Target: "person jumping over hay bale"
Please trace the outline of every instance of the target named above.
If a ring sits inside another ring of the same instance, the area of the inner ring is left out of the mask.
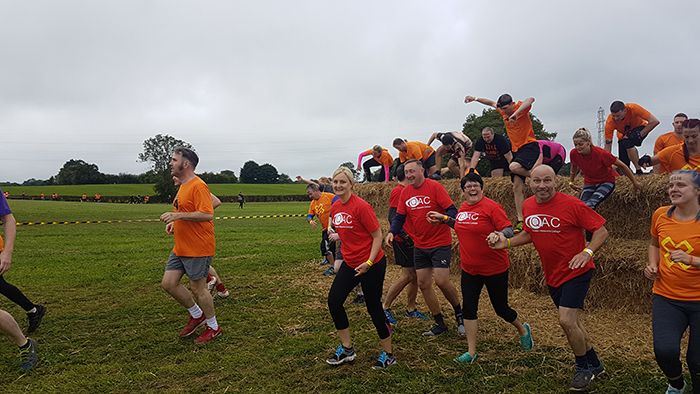
[[[420,161],[424,169],[426,176],[435,172],[437,168],[436,163],[436,157],[435,150],[430,146],[418,141],[409,141],[399,138],[393,140],[392,146],[399,151],[399,162],[404,164],[407,160],[414,159]]]
[[[469,103],[475,101],[495,109],[502,115],[507,133],[512,145],[513,159],[509,166],[511,173],[511,179],[513,183],[514,200],[517,213],[517,222],[514,228],[516,234],[523,230],[523,217],[522,208],[525,198],[523,190],[526,177],[530,176],[530,171],[542,163],[542,157],[539,145],[537,141],[529,114],[530,109],[535,100],[531,97],[515,103],[509,94],[504,94],[499,97],[498,102],[489,99],[470,96],[466,96],[464,102]]]
[[[411,159],[404,166],[404,171],[410,187],[406,187],[401,194],[397,212],[384,242],[391,247],[395,236],[401,232],[407,220],[412,227],[405,229],[415,242],[414,260],[419,288],[427,305],[435,320],[435,325],[428,331],[423,333],[424,336],[436,336],[449,331],[442,316],[439,301],[432,287],[433,275],[437,286],[454,309],[459,335],[465,335],[462,312],[457,291],[449,279],[449,269],[451,261],[452,236],[449,226],[434,225],[427,221],[426,213],[436,211],[447,217],[455,217],[457,210],[444,186],[433,180],[424,177],[424,170],[419,160]]]
[[[394,237],[393,247],[396,264],[401,267],[402,275],[399,279],[390,286],[384,299],[383,304],[384,312],[390,324],[396,324],[398,323],[392,314],[390,309],[393,302],[402,291],[407,287],[407,309],[405,315],[407,317],[416,317],[422,319],[428,320],[429,318],[421,314],[416,307],[416,300],[418,288],[417,283],[417,277],[413,259],[414,251],[414,242],[406,232],[412,230],[405,230],[411,226],[410,222],[405,222],[403,230]],[[390,223],[393,221],[399,206],[401,194],[408,183],[405,177],[404,166],[403,163],[396,168],[396,176],[399,182],[392,190],[390,195],[389,210],[388,218]]]
[[[604,225],[606,220],[575,197],[556,191],[556,175],[551,167],[543,164],[532,171],[530,185],[534,195],[526,200],[523,206],[525,216],[524,231],[508,240],[502,232],[493,232],[487,238],[490,248],[503,249],[526,244],[532,242],[539,253],[550,295],[558,310],[559,322],[575,355],[576,367],[574,377],[570,385],[572,391],[585,391],[594,379],[604,373],[605,369],[593,349],[589,335],[583,325],[580,316],[595,267],[593,260],[594,253],[607,242],[608,232]],[[581,229],[590,230],[593,234],[591,242],[587,246]]]
[[[564,146],[554,141],[544,140],[538,140],[538,142],[542,156],[542,164],[546,164],[553,168],[553,169],[557,175],[563,166],[566,160],[566,152]]]
[[[467,157],[470,153],[472,148],[472,141],[464,133],[453,131],[451,132],[441,133],[437,132],[432,134],[428,141],[427,145],[431,145],[434,140],[439,140],[442,144],[436,151],[436,172],[428,176],[432,179],[439,180],[449,171],[460,179],[465,175],[468,168],[468,164]],[[442,169],[442,162],[444,154],[452,154],[446,169]]]
[[[511,150],[510,143],[503,135],[495,133],[491,127],[485,127],[482,131],[481,137],[478,138],[474,145],[474,152],[471,159],[470,168],[476,168],[482,152],[484,153],[490,163],[491,173],[491,177],[499,177],[503,176],[505,170],[508,169],[513,157]]]
[[[639,155],[636,147],[641,146],[643,141],[650,132],[660,123],[658,119],[648,111],[639,105],[631,103],[626,104],[621,101],[614,101],[610,107],[610,113],[606,121],[605,128],[605,151],[612,152],[613,133],[617,130],[618,144],[618,154],[620,159],[625,165],[629,166],[631,161],[637,170],[636,175],[642,175],[642,171],[639,163]]]
[[[530,326],[521,322],[517,312],[508,305],[508,297],[509,257],[507,251],[491,249],[484,240],[494,231],[499,231],[509,238],[513,237],[512,225],[501,205],[483,195],[483,179],[473,168],[461,181],[461,186],[465,199],[455,219],[448,219],[447,224],[454,228],[459,240],[461,264],[461,288],[463,297],[464,319],[469,350],[454,360],[458,362],[466,363],[475,361],[478,355],[476,351],[477,328],[477,314],[480,295],[485,284],[489,297],[497,315],[515,327],[519,334],[522,348],[527,351],[532,350],[534,345],[532,338]],[[429,212],[428,221],[439,223],[445,218],[439,212]]]
[[[593,145],[591,141],[591,134],[587,128],[583,127],[575,132],[573,136],[574,149],[570,151],[571,167],[569,186],[576,191],[581,192],[580,199],[590,208],[594,210],[606,199],[611,195],[615,188],[616,173],[612,166],[617,166],[631,181],[636,191],[640,186],[629,167],[618,158],[603,149]],[[584,173],[584,187],[579,186],[574,183],[579,169]],[[590,241],[592,234],[586,230],[586,241]]]
[[[669,179],[669,187],[668,192],[672,205],[659,208],[653,215],[651,230],[652,239],[649,249],[649,264],[644,271],[644,276],[653,281],[652,318],[654,349],[657,363],[667,378],[669,383],[666,394],[684,394],[688,388],[683,378],[680,356],[681,350],[681,340],[686,330],[690,328],[686,358],[692,381],[693,393],[700,394],[700,302],[700,218],[700,174],[691,170],[680,170],[672,173]]]
[[[361,163],[365,173],[365,182],[367,183],[372,182],[372,174],[371,167],[382,166],[384,171],[380,171],[378,182],[386,182],[390,181],[390,172],[392,165],[393,167],[394,160],[387,150],[379,145],[375,145],[373,148],[366,151],[360,152],[358,159],[357,169],[361,168]],[[373,157],[362,165],[362,158],[369,155]]]
[[[688,169],[700,172],[700,119],[687,119],[682,124],[684,142],[680,145],[673,146],[666,148],[653,157],[646,156],[640,159],[640,164],[646,168],[652,165],[661,164],[667,167],[670,171],[674,171],[684,169]]]

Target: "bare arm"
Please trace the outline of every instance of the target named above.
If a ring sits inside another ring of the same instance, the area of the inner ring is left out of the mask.
[[[196,211],[192,212],[167,212],[161,215],[160,221],[164,222],[168,224],[172,223],[177,220],[183,220],[187,221],[200,222],[209,221],[214,219],[214,214],[205,213],[200,211]]]
[[[215,209],[220,206],[222,205],[222,203],[220,199],[211,193],[210,194],[210,195],[213,207]]]
[[[492,100],[484,98],[480,98],[467,95],[469,96],[466,96],[464,101],[466,105],[467,104],[475,101],[487,106],[494,108],[494,109],[497,108],[496,102]]]
[[[651,242],[649,247],[648,256],[649,263],[644,272],[645,277],[651,280],[655,280],[660,278],[658,271],[660,259],[660,251],[658,239],[657,237],[652,237]]]
[[[604,225],[600,227],[600,228],[593,232],[591,240],[586,247],[586,248],[591,250],[594,253],[601,247],[604,245],[608,237],[608,232]],[[571,259],[569,263],[569,268],[573,270],[584,267],[591,260],[592,254],[590,254],[584,250],[580,252]]]
[[[438,133],[436,132],[434,132],[430,137],[427,143],[427,145],[431,145],[431,144],[436,138]]]
[[[299,175],[295,177],[297,180],[305,183],[308,184],[319,186],[319,184],[313,181],[304,179]]]
[[[533,97],[528,97],[530,98],[525,99],[518,109],[508,118],[517,118],[517,116],[524,111],[525,111],[533,104],[535,100]]]
[[[621,169],[624,175],[628,178],[629,178],[633,185],[635,189],[639,189],[640,187],[635,178],[634,175],[628,166],[624,164],[621,160],[617,159],[615,163],[613,164],[618,167],[617,168]]]
[[[470,162],[470,168],[476,168],[476,167],[481,156],[481,154],[482,152],[475,151],[473,154],[473,155]]]
[[[376,263],[376,258],[381,248],[382,241],[383,239],[381,229],[378,229],[371,233],[372,239],[372,245],[369,260],[372,264]],[[359,266],[354,270],[358,273],[355,276],[361,275],[367,272],[371,267],[366,261]]]
[[[510,151],[504,155],[509,164],[511,163],[513,158],[512,151]]]
[[[660,121],[652,114],[650,114],[650,116],[647,120],[647,125],[640,131],[640,135],[644,137],[645,136],[651,132],[654,128],[660,124]]]
[[[10,270],[12,256],[16,235],[16,221],[11,212],[10,214],[5,215],[0,218],[2,220],[4,231],[4,248],[2,252],[0,252],[0,276]]]

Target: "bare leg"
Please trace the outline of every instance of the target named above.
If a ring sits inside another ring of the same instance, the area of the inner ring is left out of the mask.
[[[491,176],[495,178],[498,177],[502,177],[504,173],[504,170],[501,168],[497,169],[495,169],[491,171]]]
[[[576,356],[581,356],[585,355],[587,351],[591,349],[590,340],[589,336],[587,332],[580,321],[579,313],[578,309],[563,307],[559,306],[559,323],[566,335],[569,343],[573,351]]]
[[[464,325],[466,330],[466,334],[468,343],[468,352],[473,358],[476,354],[476,347],[478,326],[478,322],[475,318],[474,320],[464,320]]]
[[[516,209],[518,221],[523,221],[524,216],[522,212],[522,208],[525,199],[523,189],[524,182],[521,178],[517,176],[513,178],[513,186],[514,202]]]
[[[347,348],[351,348],[352,346],[352,342],[349,328],[347,328],[342,330],[338,330],[338,334],[340,338],[342,345]]]
[[[450,282],[449,277],[449,268],[433,268],[436,286],[437,285],[441,290],[443,294],[448,301],[452,306],[456,306],[460,304],[459,294],[454,285]]]
[[[635,170],[640,170],[639,164],[638,163],[639,159],[639,155],[638,151],[636,147],[632,147],[627,149],[627,153],[630,160],[631,164],[633,164],[635,168]]]
[[[439,302],[437,297],[432,287],[432,280],[433,268],[422,268],[416,270],[418,287],[419,287],[423,295],[423,297],[430,311],[434,316],[441,313]]]
[[[3,310],[0,310],[0,331],[6,334],[11,337],[14,342],[20,347],[25,345],[27,342],[27,340],[16,321],[10,314]]]
[[[185,271],[168,270],[164,274],[161,284],[162,288],[184,307],[188,309],[195,305],[195,302],[189,290],[179,283]]]
[[[393,302],[403,289],[410,284],[415,283],[416,279],[415,269],[406,267],[402,267],[402,276],[395,282],[391,285],[384,299],[383,306],[383,310],[389,310]],[[415,307],[415,299],[417,291],[414,285],[413,294],[413,304]],[[409,303],[410,305],[411,291],[409,286]]]
[[[383,350],[387,353],[392,353],[391,334],[390,336],[386,338],[381,340],[381,346]]]
[[[211,294],[208,290],[206,284],[206,277],[194,281],[190,279],[190,285],[192,292],[196,296],[198,305],[199,305],[207,319],[212,319],[215,315],[215,310],[213,300]]]

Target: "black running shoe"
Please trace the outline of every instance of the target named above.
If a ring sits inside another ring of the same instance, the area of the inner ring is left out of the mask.
[[[447,325],[439,326],[441,325],[435,324],[429,331],[425,332],[423,332],[422,336],[437,336],[447,332],[449,330],[448,329]]]
[[[46,307],[42,306],[44,305],[35,304],[36,311],[32,313],[27,313],[27,317],[29,322],[29,326],[27,332],[32,333],[39,327],[46,312]]]

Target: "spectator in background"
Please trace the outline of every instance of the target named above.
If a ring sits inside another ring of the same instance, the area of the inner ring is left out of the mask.
[[[86,202],[87,200],[87,196],[84,192],[81,198],[81,202]]]
[[[95,196],[94,201],[98,203],[101,201],[101,194],[99,193],[98,192]]]
[[[510,143],[503,135],[494,133],[492,127],[485,127],[482,131],[482,136],[474,143],[474,153],[471,159],[470,168],[476,168],[483,152],[490,163],[491,173],[491,177],[499,177],[503,176],[505,170],[508,169],[513,157],[510,147]]]
[[[149,194],[148,196],[147,194],[144,198],[144,204],[148,204],[150,200]]]
[[[683,113],[679,113],[675,115],[673,122],[673,131],[661,135],[656,139],[653,154],[656,155],[665,148],[682,144],[683,140],[682,125],[684,121],[688,119],[687,115]],[[657,174],[664,173],[670,173],[669,169],[660,163],[653,166],[653,173]]]
[[[243,209],[243,208],[245,201],[245,197],[242,192],[243,191],[239,191],[239,193],[237,196],[237,201],[239,204],[239,209]]]
[[[42,194],[41,192],[40,198],[43,202],[45,200],[45,196],[43,192]]]
[[[630,103],[625,104],[621,101],[614,101],[610,107],[610,113],[606,121],[605,128],[605,150],[611,153],[612,149],[613,135],[617,130],[618,144],[618,156],[623,163],[629,167],[631,162],[637,170],[635,174],[640,175],[643,173],[639,163],[639,154],[636,147],[641,146],[643,141],[650,132],[660,123],[657,118],[644,108],[636,104]]]

